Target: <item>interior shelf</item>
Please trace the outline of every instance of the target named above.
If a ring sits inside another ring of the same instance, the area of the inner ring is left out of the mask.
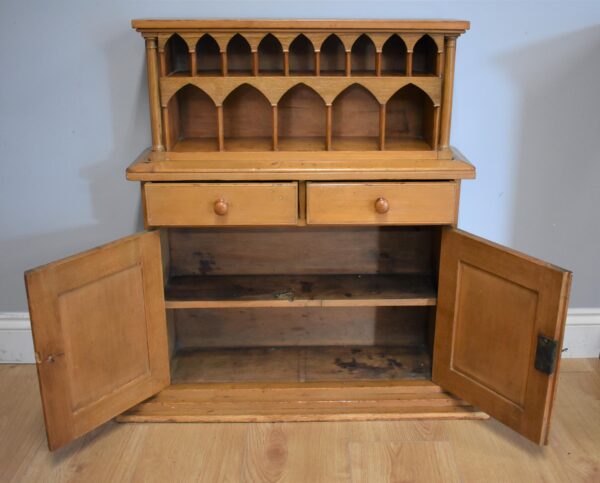
[[[177,384],[227,382],[293,382],[398,380],[431,379],[431,359],[425,346],[362,346],[358,347],[338,346],[306,346],[304,347],[257,347],[226,349],[195,349],[178,351],[172,362],[171,382]]]
[[[170,277],[166,287],[166,308],[239,307],[308,306],[432,306],[436,304],[436,293],[433,281],[430,276],[409,274],[395,275],[369,274],[365,275],[233,275],[211,276],[188,276]]]

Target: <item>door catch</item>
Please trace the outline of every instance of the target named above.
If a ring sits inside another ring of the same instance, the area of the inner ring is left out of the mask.
[[[549,375],[553,374],[556,368],[558,353],[558,341],[546,337],[542,335],[538,335],[538,339],[534,367],[541,372]]]

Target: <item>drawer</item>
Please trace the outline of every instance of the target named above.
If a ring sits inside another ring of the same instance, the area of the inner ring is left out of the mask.
[[[453,224],[456,220],[459,186],[457,182],[411,182],[335,183],[307,183],[307,224],[412,224]]]
[[[144,188],[146,221],[149,226],[205,226],[242,225],[297,225],[298,207],[297,182],[287,183],[145,183]]]

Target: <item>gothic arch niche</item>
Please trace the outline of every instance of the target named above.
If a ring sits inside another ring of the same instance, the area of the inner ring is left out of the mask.
[[[403,40],[396,34],[393,34],[384,44],[382,50],[382,63],[381,67],[383,75],[406,75],[406,62],[407,48]]]
[[[332,34],[326,38],[321,47],[320,54],[320,67],[321,75],[329,76],[336,75],[345,75],[345,48],[340,38],[336,34]]]
[[[312,43],[305,35],[300,34],[292,41],[289,47],[289,65],[290,75],[315,75],[315,51]]]
[[[271,34],[267,34],[261,41],[258,46],[259,74],[270,75],[283,75],[283,50],[281,44],[277,38]]]
[[[425,92],[413,84],[408,84],[396,92],[386,103],[386,119],[385,146],[386,150],[429,150],[433,149],[434,141],[433,136],[435,131],[434,108],[433,102]]]
[[[164,48],[166,69],[166,74],[170,76],[179,75],[190,76],[190,66],[189,51],[187,43],[177,34],[173,34],[167,41]]]
[[[325,150],[326,124],[326,109],[325,102],[316,91],[304,84],[297,84],[285,93],[281,98],[278,104],[278,138],[280,150],[306,151]]]
[[[340,93],[333,102],[332,107],[332,145],[334,150],[377,150],[379,133],[379,104],[373,94],[364,87],[358,84],[353,84]]]
[[[259,90],[248,84],[242,84],[232,91],[223,102],[223,114],[225,150],[232,151],[264,151],[272,149],[273,130],[272,117],[272,107],[268,100]]]
[[[221,74],[221,59],[219,45],[211,35],[206,34],[198,40],[196,45],[197,75],[212,76],[216,76]]]
[[[433,39],[428,35],[424,35],[415,45],[413,51],[413,76],[420,76],[435,75],[436,73],[437,54],[438,50],[437,45]]]
[[[216,107],[213,101],[204,91],[188,83],[173,95],[168,104],[168,112],[169,118],[168,122],[167,143],[173,151],[213,151],[218,150],[217,137],[217,118]]]
[[[368,35],[363,34],[353,43],[351,54],[351,69],[352,75],[375,75],[375,63],[376,51],[374,43]]]
[[[252,75],[252,60],[251,47],[245,38],[241,34],[237,34],[231,38],[227,46],[227,62],[229,75],[242,75],[247,76]]]

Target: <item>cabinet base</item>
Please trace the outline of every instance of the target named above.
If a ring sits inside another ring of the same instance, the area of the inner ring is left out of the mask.
[[[116,418],[118,422],[276,422],[333,421],[399,420],[416,419],[487,419],[488,415],[474,408],[463,401],[445,392],[437,385],[429,381],[379,381],[375,382],[354,382],[350,384],[341,382],[291,383],[262,383],[174,384]]]

